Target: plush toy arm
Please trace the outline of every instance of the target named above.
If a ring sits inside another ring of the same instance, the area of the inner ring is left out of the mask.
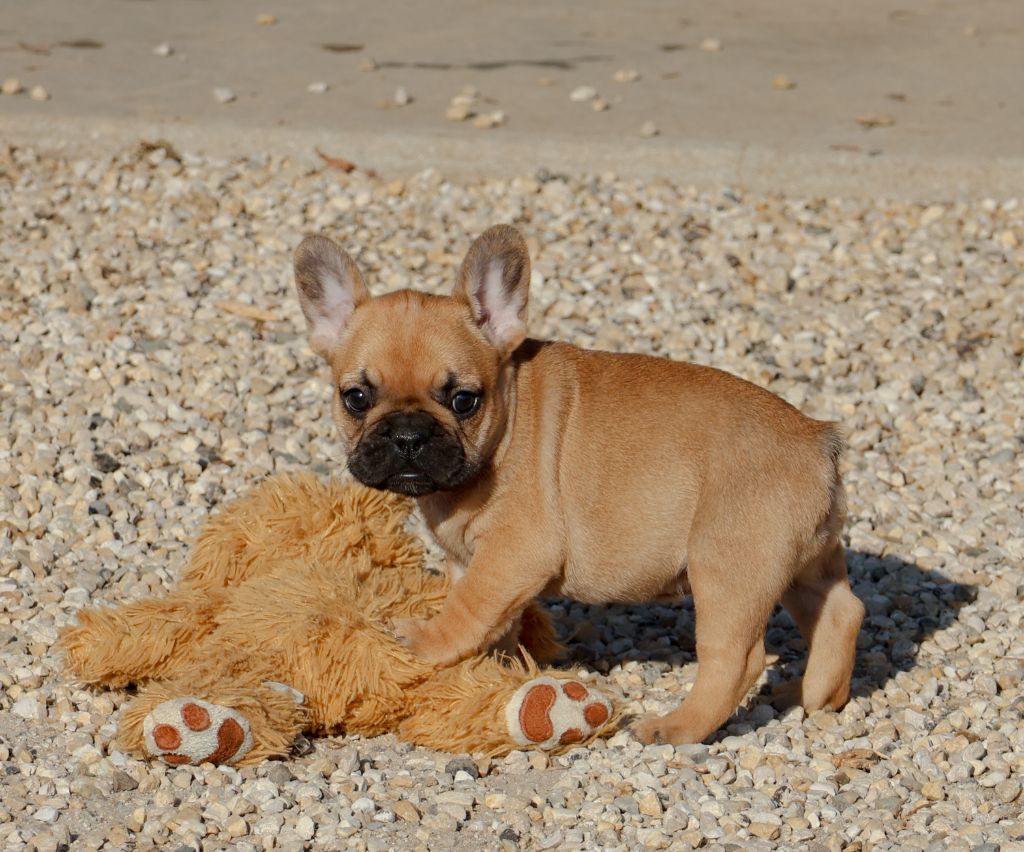
[[[82,610],[77,614],[78,625],[63,629],[58,644],[65,651],[68,667],[83,681],[115,688],[156,678],[166,677],[171,671],[179,670],[201,640],[215,628],[214,616],[223,604],[218,592],[210,591],[176,593],[161,599],[147,599],[118,607],[95,607]]]
[[[400,723],[398,731],[400,737],[413,743],[441,750],[499,755],[520,748],[538,748],[559,751],[615,730],[618,719],[609,700],[597,690],[557,672],[542,672],[530,661],[500,661],[492,656],[483,656],[436,672],[413,691],[408,706],[411,714]]]
[[[310,474],[272,476],[246,496],[233,501],[204,523],[181,581],[192,588],[216,589],[237,586],[255,577],[267,575],[284,561],[322,556],[329,564],[337,560],[340,554],[355,550],[368,553],[375,568],[396,573],[421,565],[423,547],[403,526],[411,508],[409,499],[336,480],[323,482]]]

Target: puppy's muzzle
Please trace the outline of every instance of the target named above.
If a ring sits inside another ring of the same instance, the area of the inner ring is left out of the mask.
[[[358,480],[369,486],[414,496],[457,487],[475,473],[475,467],[469,463],[460,440],[433,417],[422,411],[393,412],[384,417],[365,434],[349,456],[349,469]]]

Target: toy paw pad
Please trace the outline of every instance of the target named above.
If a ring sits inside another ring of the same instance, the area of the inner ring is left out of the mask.
[[[568,681],[547,677],[539,677],[529,681],[517,690],[506,707],[506,721],[511,738],[519,745],[530,745],[544,749],[585,741],[611,717],[611,705],[607,698],[577,681]]]
[[[252,748],[253,742],[249,722],[234,709],[189,697],[184,697],[166,701],[156,706],[144,719],[143,730],[146,746],[150,753],[171,765],[198,765],[205,762],[229,764],[239,760]]]

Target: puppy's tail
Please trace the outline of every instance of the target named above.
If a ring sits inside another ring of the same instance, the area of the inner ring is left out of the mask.
[[[846,518],[846,502],[840,467],[847,444],[842,428],[835,422],[821,422],[820,438],[825,459],[826,514],[824,524],[832,535],[838,532]]]

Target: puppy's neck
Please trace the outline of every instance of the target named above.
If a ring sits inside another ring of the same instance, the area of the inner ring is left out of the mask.
[[[502,369],[502,373],[497,392],[502,398],[504,413],[500,430],[496,436],[495,446],[491,454],[491,467],[496,467],[500,465],[506,452],[514,430],[516,414],[518,361],[513,357]]]
[[[429,526],[435,534],[441,537],[440,528],[454,517],[467,513],[476,513],[490,498],[493,493],[496,480],[496,472],[507,452],[514,433],[517,407],[517,377],[520,360],[514,356],[502,367],[502,373],[495,389],[496,401],[502,408],[501,420],[492,441],[480,451],[487,459],[474,479],[466,485],[454,491],[438,491],[415,498]]]

